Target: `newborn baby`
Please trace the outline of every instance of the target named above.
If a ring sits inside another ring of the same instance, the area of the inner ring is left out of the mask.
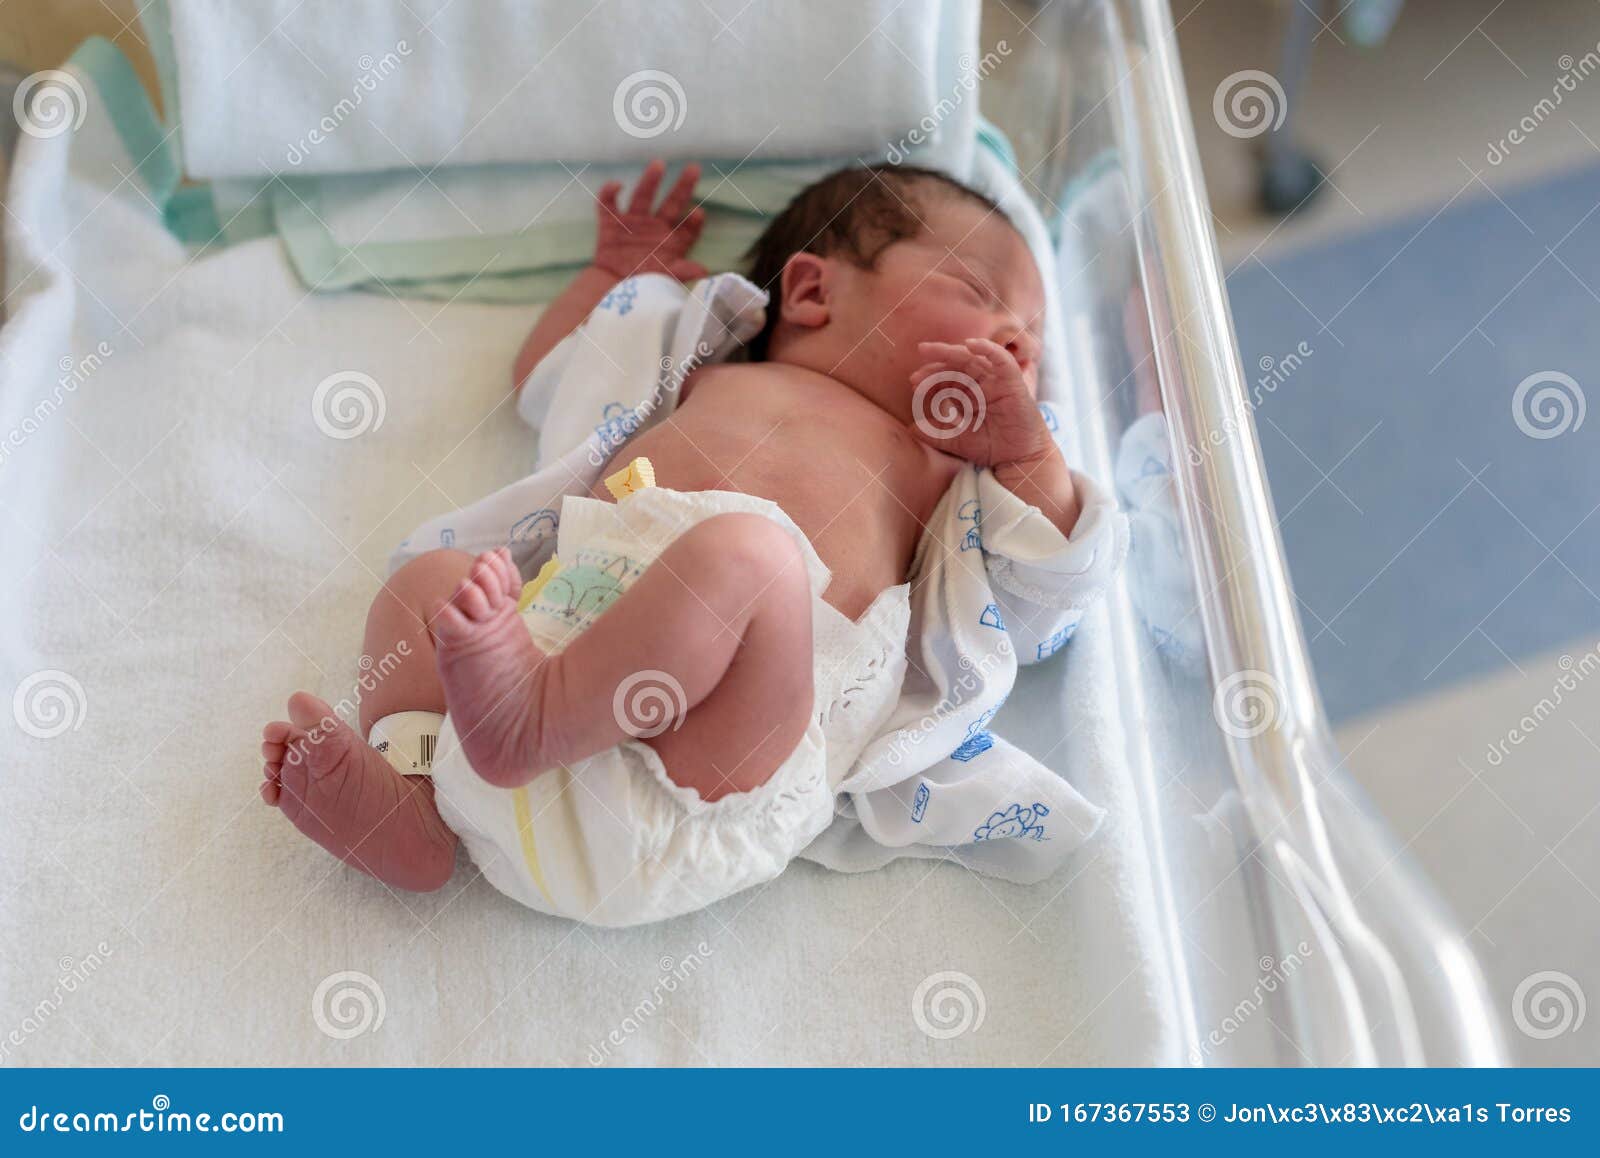
[[[1074,534],[1086,482],[1067,468],[1036,397],[1045,295],[1026,241],[989,199],[937,172],[882,166],[841,170],[803,191],[754,246],[751,279],[771,294],[763,328],[749,341],[749,359],[700,366],[682,382],[675,410],[618,449],[600,474],[627,473],[633,487],[595,485],[561,504],[561,544],[537,583],[526,584],[509,551],[428,550],[396,570],[373,603],[366,625],[366,656],[406,656],[359,705],[364,739],[308,692],[290,697],[287,720],[265,725],[263,799],[334,855],[398,889],[436,890],[452,875],[465,798],[478,791],[514,801],[499,847],[526,865],[528,904],[613,925],[682,912],[774,875],[833,818],[832,793],[875,723],[883,722],[904,674],[908,596],[931,521],[959,475],[983,468],[1055,542]],[[707,274],[690,256],[704,217],[691,203],[699,171],[691,164],[658,200],[666,166],[652,162],[623,205],[617,182],[600,189],[594,260],[541,315],[515,362],[517,390],[565,339],[593,344],[591,325],[652,276],[695,284]],[[866,627],[891,638],[893,688],[845,732],[842,693],[824,678],[860,650]],[[673,688],[665,717],[645,729],[618,707],[640,672],[663,677]],[[972,393],[982,421],[940,424],[925,413],[938,389]],[[1005,834],[1040,837],[1047,807],[1024,802],[1005,815]],[[589,808],[615,837],[575,836],[569,812]],[[675,897],[607,909],[626,876],[634,894]],[[420,741],[394,720],[435,720]],[[572,885],[551,883],[555,862],[571,864]],[[989,603],[983,621],[1004,635],[998,605]],[[986,715],[966,733],[982,753]],[[468,848],[498,886],[503,884],[469,837]],[[446,787],[446,754],[455,761],[458,791]],[[911,808],[922,821],[928,788]]]

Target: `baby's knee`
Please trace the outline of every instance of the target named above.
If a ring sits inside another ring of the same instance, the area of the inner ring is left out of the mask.
[[[737,512],[714,516],[697,525],[693,530],[701,533],[701,543],[711,564],[718,573],[746,585],[749,591],[810,591],[805,556],[791,534],[772,519],[757,514]]]
[[[390,598],[413,610],[424,613],[434,604],[448,598],[471,569],[475,557],[465,552],[444,547],[423,553],[400,567],[385,582],[379,599]]]

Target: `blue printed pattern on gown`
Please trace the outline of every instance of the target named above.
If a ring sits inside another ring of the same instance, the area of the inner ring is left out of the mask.
[[[1013,803],[1003,810],[992,813],[987,820],[974,831],[974,841],[1026,837],[1037,841],[1046,839],[1042,818],[1049,814],[1049,807],[1037,802],[1030,806]]]
[[[537,546],[557,533],[559,518],[557,511],[550,508],[542,508],[525,516],[513,525],[508,536],[508,543],[531,543]]]
[[[958,518],[964,522],[969,522],[973,525],[964,532],[959,549],[963,551],[982,548],[982,543],[980,529],[982,514],[981,504],[976,498],[963,503],[958,512]]]
[[[1064,627],[1037,645],[1036,658],[1040,660],[1047,658],[1061,649],[1071,638],[1077,627],[1075,622]]]
[[[968,725],[963,742],[952,752],[950,758],[962,762],[968,762],[992,748],[994,743],[993,737],[986,729],[998,709],[998,705],[985,712],[977,719]]]
[[[605,295],[598,304],[598,308],[615,312],[620,316],[626,316],[633,308],[638,295],[638,287],[634,279],[630,278],[620,283]]]
[[[595,428],[602,453],[609,453],[622,446],[642,426],[642,419],[637,408],[629,407],[620,402],[614,401],[607,404],[602,411],[601,422]]]

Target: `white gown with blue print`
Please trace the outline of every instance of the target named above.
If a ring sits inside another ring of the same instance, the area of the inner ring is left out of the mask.
[[[1045,878],[1090,837],[1104,814],[1059,775],[988,729],[1023,665],[1045,660],[1067,643],[1087,607],[1100,597],[1122,564],[1128,541],[1126,522],[1105,490],[1074,471],[1082,513],[1070,537],[1001,485],[990,470],[974,468],[959,473],[936,509],[913,561],[905,672],[898,703],[874,728],[853,765],[838,772],[835,822],[801,855],[843,872],[873,868],[899,856],[951,857],[977,870],[1026,884]],[[430,520],[411,533],[390,558],[391,570],[438,546],[476,553],[508,545],[525,579],[534,575],[553,552],[562,496],[588,494],[607,462],[630,438],[673,411],[682,382],[697,365],[726,359],[762,328],[767,296],[739,274],[719,274],[687,288],[664,275],[643,275],[621,282],[531,374],[518,401],[519,414],[539,431],[538,470],[473,504]],[[1054,430],[1060,417],[1047,403],[1040,406]]]

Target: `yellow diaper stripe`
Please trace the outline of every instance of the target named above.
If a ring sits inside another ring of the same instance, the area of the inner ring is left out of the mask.
[[[561,568],[557,557],[552,555],[533,579],[524,584],[519,596],[517,608],[519,613],[525,610],[534,600],[543,588]]]
[[[513,790],[514,815],[525,863],[535,883],[549,902],[554,903],[545,881],[540,865],[533,832],[533,820],[526,786]]]
[[[607,488],[618,501],[639,490],[655,486],[655,475],[652,463],[646,457],[637,457],[621,470],[609,476],[604,480]]]

